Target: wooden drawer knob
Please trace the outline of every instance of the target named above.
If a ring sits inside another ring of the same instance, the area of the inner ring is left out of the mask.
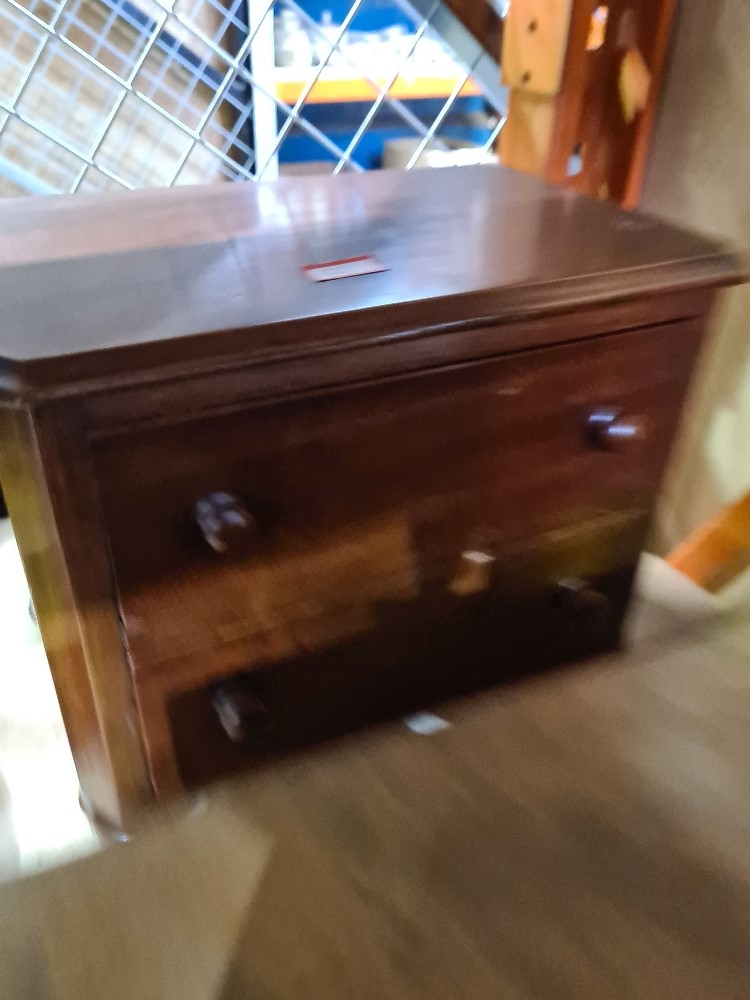
[[[213,492],[197,501],[194,508],[195,521],[204,539],[214,552],[223,555],[245,551],[257,538],[258,530],[257,520],[235,495],[225,492]]]
[[[642,417],[635,415],[630,415],[614,408],[602,407],[594,410],[587,418],[587,430],[591,441],[596,447],[608,450],[620,450],[645,439],[645,423]]]
[[[231,741],[238,744],[246,743],[254,735],[261,734],[268,729],[272,721],[272,713],[258,695],[249,681],[241,678],[228,681],[216,688],[213,695],[212,702],[222,728]]]

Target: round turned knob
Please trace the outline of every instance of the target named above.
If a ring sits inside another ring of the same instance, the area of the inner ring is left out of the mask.
[[[225,492],[214,492],[197,500],[194,509],[195,521],[208,545],[218,554],[230,554],[235,551],[241,551],[254,541],[258,532],[258,524],[256,519],[235,495]]]
[[[629,415],[617,409],[605,407],[601,407],[593,411],[587,418],[587,428],[590,439],[595,446],[607,450],[619,450],[637,442],[645,439],[645,424],[642,418],[636,415]]]
[[[232,742],[239,744],[247,742],[254,735],[261,735],[270,729],[272,722],[272,714],[270,710],[258,695],[249,681],[241,679],[228,681],[216,688],[213,694],[213,705],[223,730]]]

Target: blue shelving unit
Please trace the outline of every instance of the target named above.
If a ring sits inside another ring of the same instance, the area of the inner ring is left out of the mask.
[[[342,150],[347,147],[367,113],[371,102],[344,101],[333,103],[314,103],[308,99],[301,110],[304,118],[333,140]],[[417,138],[416,132],[385,101],[353,152],[353,159],[364,169],[376,169],[381,166],[385,143],[392,139]],[[482,95],[457,97],[440,128],[439,138],[478,145],[487,141],[491,130],[475,123],[481,121],[488,107]],[[404,11],[390,3],[374,2],[363,6],[351,23],[350,30],[357,32],[375,32],[400,25],[411,32],[415,27]],[[280,164],[319,161],[335,162],[336,157],[297,126],[291,128],[279,150]],[[322,23],[325,11],[330,12],[333,23],[341,23],[350,8],[349,0],[298,0],[305,12],[318,23]],[[430,98],[403,100],[411,112],[428,128],[443,107],[445,98]],[[279,112],[279,128],[286,116]]]

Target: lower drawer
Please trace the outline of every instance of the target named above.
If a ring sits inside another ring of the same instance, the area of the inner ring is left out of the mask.
[[[232,770],[271,759],[303,746],[488,685],[516,678],[613,648],[617,645],[637,558],[648,524],[647,512],[636,510],[596,519],[569,529],[547,533],[526,546],[506,549],[491,565],[470,563],[456,586],[428,585],[414,600],[381,602],[370,630],[335,645],[267,668],[237,669],[210,683],[184,684],[185,678],[163,691],[171,761],[165,769],[166,785],[156,773],[158,790],[167,790],[170,780],[191,786]],[[152,681],[144,677],[142,691],[147,692]]]

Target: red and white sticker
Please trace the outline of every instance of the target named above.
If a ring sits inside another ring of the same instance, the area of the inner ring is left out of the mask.
[[[371,255],[361,255],[302,267],[302,271],[308,279],[314,282],[323,282],[332,280],[382,272],[387,269]]]

